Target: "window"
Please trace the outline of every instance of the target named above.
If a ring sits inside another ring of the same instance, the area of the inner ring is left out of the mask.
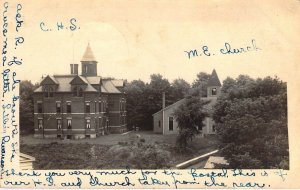
[[[79,87],[74,87],[73,90],[73,96],[78,96],[78,92],[77,94],[78,91],[77,88]]]
[[[87,102],[85,104],[85,111],[86,113],[90,113],[90,104],[91,103]]]
[[[124,100],[123,109],[123,111],[126,111],[126,100]]]
[[[123,105],[122,107],[123,102],[124,101],[120,100],[120,111],[123,111]]]
[[[49,97],[53,97],[53,90],[50,86],[49,88],[49,92],[48,90],[49,94]]]
[[[103,112],[106,112],[107,108],[107,102],[105,100],[103,103]]]
[[[120,111],[125,111],[125,102],[126,101],[122,100],[120,102]]]
[[[86,119],[86,128],[89,129],[91,128],[90,123],[90,119]]]
[[[72,120],[71,119],[67,119],[67,127],[68,129],[72,129]]]
[[[41,129],[43,128],[43,119],[38,119],[38,128]]]
[[[99,112],[103,112],[103,104],[101,100],[99,103]]]
[[[75,86],[73,89],[73,96],[80,97],[84,96],[83,95],[83,91],[81,87]]]
[[[62,127],[62,120],[61,119],[57,119],[57,129],[61,129]]]
[[[88,73],[88,66],[86,64],[84,68],[85,68],[85,73]]]
[[[161,126],[161,121],[159,119],[158,124],[159,129]]]
[[[56,113],[61,113],[61,102],[56,102]]]
[[[50,87],[45,87],[44,90],[44,96],[47,97],[53,97],[53,89]]]
[[[37,105],[38,113],[42,113],[43,111],[42,106],[42,102],[38,102]]]
[[[217,95],[217,90],[218,89],[214,88],[212,90],[212,95]]]
[[[67,113],[71,113],[71,102],[67,102]]]
[[[169,131],[173,131],[173,117],[169,117]]]
[[[81,97],[83,96],[83,92],[82,88],[79,87],[78,92],[78,96]]]
[[[216,126],[214,125],[212,125],[212,131],[215,132],[216,132]]]

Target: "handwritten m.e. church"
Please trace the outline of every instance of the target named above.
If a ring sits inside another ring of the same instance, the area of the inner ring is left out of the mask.
[[[126,131],[126,102],[124,90],[124,81],[119,79],[103,78],[97,75],[97,62],[89,45],[88,46],[81,61],[82,72],[80,76],[78,73],[78,64],[71,64],[71,74],[47,76],[43,78],[39,86],[34,92],[34,119],[35,137],[48,138],[66,138],[70,139],[87,138],[93,138],[108,133],[121,133]]]

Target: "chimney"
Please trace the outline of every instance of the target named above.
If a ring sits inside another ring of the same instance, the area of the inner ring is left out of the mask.
[[[166,108],[165,107],[165,92],[163,92],[162,97],[162,109]]]
[[[71,72],[71,74],[75,74],[78,75],[78,64],[70,64]]]

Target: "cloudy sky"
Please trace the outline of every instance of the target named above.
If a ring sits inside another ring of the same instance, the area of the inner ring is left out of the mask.
[[[196,74],[202,71],[210,73],[214,67],[222,81],[228,76],[236,77],[240,74],[247,74],[253,77],[278,76],[285,81],[291,80],[300,69],[296,61],[298,57],[297,53],[300,47],[298,35],[300,30],[299,21],[299,2],[295,1],[288,3],[277,1],[222,1],[216,0],[207,2],[203,1],[109,1],[55,1],[23,1],[22,13],[25,25],[20,32],[25,38],[25,43],[18,50],[18,54],[22,57],[24,62],[19,77],[23,79],[28,79],[37,82],[44,74],[70,74],[70,63],[79,63],[89,41],[98,63],[98,74],[104,77],[108,76],[130,80],[137,79],[148,81],[150,74],[159,73],[170,80],[181,78],[191,82],[196,78]],[[219,49],[224,48],[224,43],[229,42],[233,48],[237,48],[250,46],[253,39],[261,50],[234,55],[221,55]],[[202,45],[206,45],[214,56],[201,56],[189,59],[185,52],[197,48],[201,54]],[[73,32],[69,29],[57,30],[57,23],[62,22],[66,28],[69,24],[71,18],[75,18],[78,29]],[[46,32],[41,30],[40,25],[41,21],[45,23],[44,27],[53,30]]]

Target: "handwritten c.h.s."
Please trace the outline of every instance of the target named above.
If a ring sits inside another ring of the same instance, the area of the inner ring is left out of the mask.
[[[50,27],[50,25],[48,25],[44,22],[43,21],[39,24],[41,31],[45,32],[56,31],[68,30],[73,31],[80,29],[81,28],[77,25],[77,21],[76,18],[71,18],[67,23],[59,22],[55,22],[57,23],[53,26],[55,27]]]

